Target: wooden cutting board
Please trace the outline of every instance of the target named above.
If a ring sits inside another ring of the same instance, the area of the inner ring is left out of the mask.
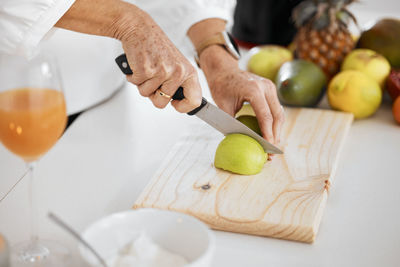
[[[135,203],[134,208],[154,208],[178,211],[192,215],[206,223],[214,229],[300,241],[309,243],[313,242],[317,233],[331,184],[335,174],[340,152],[353,119],[353,115],[329,110],[285,108],[286,119],[280,148],[284,151],[284,155],[274,155],[272,162],[267,162],[261,173],[251,176],[238,175],[215,168],[213,164],[215,151],[223,136],[208,125],[201,123],[188,135],[176,144]]]

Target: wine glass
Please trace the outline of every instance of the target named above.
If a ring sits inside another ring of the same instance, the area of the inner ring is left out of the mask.
[[[63,133],[67,122],[66,107],[59,74],[53,57],[38,52],[34,57],[29,60],[21,56],[0,55],[0,140],[7,149],[21,158],[26,162],[30,181],[29,185],[31,237],[29,241],[19,243],[12,249],[14,265],[21,266],[29,265],[36,266],[61,266],[61,264],[69,254],[68,250],[55,242],[46,242],[38,238],[35,227],[35,209],[33,193],[34,172],[36,163],[57,141]]]

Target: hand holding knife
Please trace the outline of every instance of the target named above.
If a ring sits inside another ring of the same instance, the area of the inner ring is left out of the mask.
[[[267,153],[272,154],[283,154],[283,152],[279,149],[270,143],[261,136],[225,112],[214,105],[210,103],[203,97],[202,100],[201,105],[193,110],[187,113],[189,115],[195,115],[220,132],[225,135],[233,133],[239,133],[247,135],[257,140],[262,146]],[[124,74],[129,75],[134,74],[130,67],[128,63],[126,55],[122,54],[115,60],[117,64],[121,70]],[[179,87],[172,97],[173,100],[181,100],[185,98],[183,92],[183,88]]]

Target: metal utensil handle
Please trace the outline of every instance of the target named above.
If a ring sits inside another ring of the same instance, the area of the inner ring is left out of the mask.
[[[90,244],[85,241],[76,231],[69,226],[57,216],[51,212],[48,212],[48,217],[55,223],[62,228],[68,232],[91,252],[101,264],[104,267],[108,267],[108,265]]]
[[[133,73],[132,69],[131,69],[127,60],[126,54],[121,54],[123,55],[118,56],[115,60],[117,64],[123,73],[127,75],[132,75]],[[173,100],[181,100],[185,98],[182,87],[179,87],[172,97]],[[201,105],[193,110],[187,113],[188,115],[192,115],[196,114],[199,111],[208,103],[206,99],[203,96],[202,100]]]

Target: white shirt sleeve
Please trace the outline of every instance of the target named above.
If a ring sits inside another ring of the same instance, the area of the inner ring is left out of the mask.
[[[155,0],[129,0],[127,1],[134,4],[148,13],[155,20],[168,36],[179,48],[184,49],[187,48],[187,42],[186,34],[190,27],[196,23],[209,18],[220,18],[230,23],[232,20],[233,9],[237,1],[233,0]],[[185,48],[181,46],[186,46]]]
[[[0,52],[21,54],[28,56],[61,17],[73,4],[74,0],[0,0]],[[181,44],[189,28],[194,24],[202,20],[209,18],[219,18],[229,21],[231,17],[234,0],[144,0],[129,0],[127,1],[135,4],[150,14],[176,44]]]
[[[0,52],[12,54],[21,54],[27,56],[29,56],[37,45],[63,15],[71,6],[74,2],[74,0],[0,0]]]

